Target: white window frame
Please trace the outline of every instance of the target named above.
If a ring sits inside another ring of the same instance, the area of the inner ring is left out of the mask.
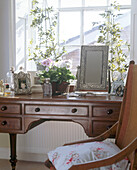
[[[58,12],[69,12],[67,11],[71,12],[75,12],[77,11],[81,13],[81,21],[80,34],[81,32],[80,37],[80,45],[71,45],[71,47],[77,47],[75,46],[79,47],[84,44],[84,23],[83,25],[84,21],[84,11],[92,11],[96,10],[97,11],[104,10],[104,11],[108,9],[110,7],[109,5],[107,6],[100,6],[84,7],[78,7],[68,8],[64,8],[58,7]],[[123,5],[119,8],[122,9],[131,9],[131,5]],[[84,0],[82,0],[82,4],[85,4],[84,2],[86,1]],[[111,0],[107,0],[107,4],[109,4],[109,1]],[[59,27],[59,19],[58,21],[58,27]],[[59,28],[58,28],[58,32],[59,32]],[[66,45],[64,46],[68,46],[70,45]],[[60,1],[62,0],[58,0]],[[59,14],[58,15],[59,17]]]
[[[80,44],[78,45],[64,45],[67,47],[76,47],[80,48],[80,46],[84,44],[84,15],[83,16],[84,11],[99,10],[103,10],[108,9],[108,6],[98,6],[86,7],[84,6],[85,2],[85,0],[82,0],[82,5],[85,7],[79,7],[65,8],[61,8],[60,5],[61,0],[57,0],[59,1],[58,10],[58,17],[60,12],[65,12],[72,11],[70,12],[79,11],[81,14],[81,19],[80,36]],[[13,23],[10,25],[12,25],[11,29],[12,27],[13,37],[12,35],[11,37],[11,41],[14,42],[12,47],[11,48],[11,52],[12,50],[11,54],[13,54],[9,57],[10,61],[10,65],[15,65],[16,62],[15,57],[16,59],[15,50],[16,52],[15,47],[16,47],[15,43],[16,44],[15,39],[15,31],[14,31],[15,29],[15,0],[11,0],[11,5],[12,3],[11,7],[14,6],[14,8],[10,8],[13,9],[11,13],[12,13]],[[121,9],[129,9],[133,10],[133,6],[129,5],[123,5],[122,4]],[[59,33],[59,18],[58,21],[58,26],[57,30]],[[133,34],[131,34],[131,40],[133,40]],[[132,51],[132,54],[135,49],[133,49],[133,47],[131,47]],[[107,0],[107,4],[109,4],[109,0]],[[25,61],[26,61],[27,57],[27,55],[24,60]],[[59,36],[58,38],[58,45],[59,43]],[[132,41],[131,46],[132,46],[133,46],[133,42]],[[134,23],[132,22],[131,24],[133,25]],[[25,67],[26,67],[26,63],[25,62]],[[130,27],[133,28],[133,26]],[[131,0],[134,1],[136,0]],[[26,49],[27,51],[27,46]],[[46,3],[46,0],[45,1]]]

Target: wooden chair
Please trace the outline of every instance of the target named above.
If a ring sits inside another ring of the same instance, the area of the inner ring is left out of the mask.
[[[128,74],[127,81],[124,94],[123,101],[119,118],[119,121],[109,129],[109,130],[102,134],[94,138],[82,141],[80,141],[73,143],[66,144],[66,145],[70,145],[74,144],[92,142],[97,141],[101,141],[106,139],[111,135],[117,134],[116,135],[115,144],[121,149],[119,152],[114,155],[99,160],[82,163],[77,165],[74,165],[69,169],[74,170],[87,170],[89,169],[102,167],[106,166],[111,165],[122,160],[126,157],[129,159],[130,163],[130,170],[136,170],[137,168],[137,65],[134,64],[134,61],[131,61],[130,64]],[[45,165],[51,169],[55,169],[51,162],[48,159],[45,163]]]

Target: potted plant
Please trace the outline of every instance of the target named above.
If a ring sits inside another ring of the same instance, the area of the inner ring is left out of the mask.
[[[36,41],[32,40],[30,41],[29,52],[29,60],[33,60],[36,63],[38,72],[37,74],[40,79],[42,85],[45,79],[46,78],[50,78],[50,83],[51,81],[53,88],[56,90],[53,90],[53,95],[58,89],[59,91],[59,87],[63,84],[63,85],[60,90],[65,91],[66,86],[68,86],[69,80],[74,78],[67,66],[61,67],[56,65],[59,64],[61,59],[63,59],[62,56],[66,53],[65,48],[66,47],[59,48],[57,41],[56,35],[57,23],[57,15],[55,11],[54,11],[52,7],[41,8],[38,1],[37,0],[33,0],[32,3],[33,3],[33,7],[31,10],[30,15],[32,19],[31,24],[32,29],[36,32]]]
[[[46,78],[50,78],[50,81],[52,85],[53,89],[53,95],[56,94],[60,94],[66,91],[66,89],[68,86],[70,82],[70,80],[74,80],[75,78],[75,76],[71,73],[70,68],[71,67],[69,62],[67,61],[61,61],[55,62],[49,58],[46,59],[41,62],[41,64],[45,69],[38,72],[37,75],[39,78],[41,83],[43,84],[43,83],[45,79]]]
[[[58,44],[56,40],[56,36],[57,20],[57,15],[54,11],[52,7],[42,8],[39,7],[39,3],[37,0],[33,0],[32,3],[33,3],[33,7],[31,10],[30,15],[32,19],[31,24],[32,25],[30,25],[33,30],[33,32],[36,32],[36,41],[32,38],[30,42],[30,45],[28,49],[29,51],[29,60],[33,60],[38,66],[41,66],[41,61],[45,59],[49,58],[56,62],[61,58],[66,51],[64,46],[61,48],[58,47]],[[36,69],[43,69],[43,67],[39,67]]]
[[[98,39],[98,43],[102,43],[108,45],[109,45],[109,54],[110,52],[109,61],[109,65],[111,73],[111,81],[113,82],[119,79],[119,80],[123,81],[124,79],[125,72],[126,72],[128,67],[128,63],[127,59],[129,54],[130,46],[128,43],[129,42],[124,42],[121,36],[122,28],[120,27],[120,23],[116,22],[116,18],[120,15],[119,13],[120,9],[120,6],[115,0],[113,4],[112,3],[109,9],[102,14],[99,14],[105,19],[103,24],[100,25],[99,28],[101,34]]]

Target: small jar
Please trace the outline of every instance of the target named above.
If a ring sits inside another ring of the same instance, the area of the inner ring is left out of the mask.
[[[43,85],[43,95],[46,96],[52,96],[52,84],[50,82],[50,78],[46,78]]]

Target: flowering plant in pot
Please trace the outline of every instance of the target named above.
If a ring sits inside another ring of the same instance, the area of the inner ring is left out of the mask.
[[[37,70],[38,70],[37,74],[40,79],[40,83],[43,84],[45,80],[45,78],[50,78],[50,82],[51,82],[53,87],[55,87],[55,91],[58,90],[61,85],[65,82],[62,88],[61,89],[63,93],[66,90],[63,90],[66,84],[68,85],[69,81],[74,79],[75,78],[71,73],[69,66],[69,64],[66,64],[66,60],[65,62],[61,62],[62,56],[66,53],[65,48],[63,45],[59,46],[57,39],[57,23],[58,17],[57,12],[52,8],[54,7],[49,7],[46,3],[46,6],[41,6],[38,0],[32,0],[32,4],[33,4],[32,8],[30,12],[30,18],[31,22],[30,26],[32,30],[32,32],[36,35],[30,40],[30,44],[28,49],[29,55],[29,60],[33,60],[37,66]]]
[[[66,89],[70,82],[70,80],[74,80],[75,78],[75,77],[71,72],[70,70],[71,66],[71,62],[67,60],[68,61],[61,61],[55,62],[49,58],[46,59],[41,62],[41,65],[46,69],[38,71],[37,74],[37,75],[40,79],[40,83],[43,83],[45,79],[46,78],[50,78],[50,81],[52,85],[53,89],[53,95],[57,93],[57,94],[61,94],[61,93],[65,92]]]

